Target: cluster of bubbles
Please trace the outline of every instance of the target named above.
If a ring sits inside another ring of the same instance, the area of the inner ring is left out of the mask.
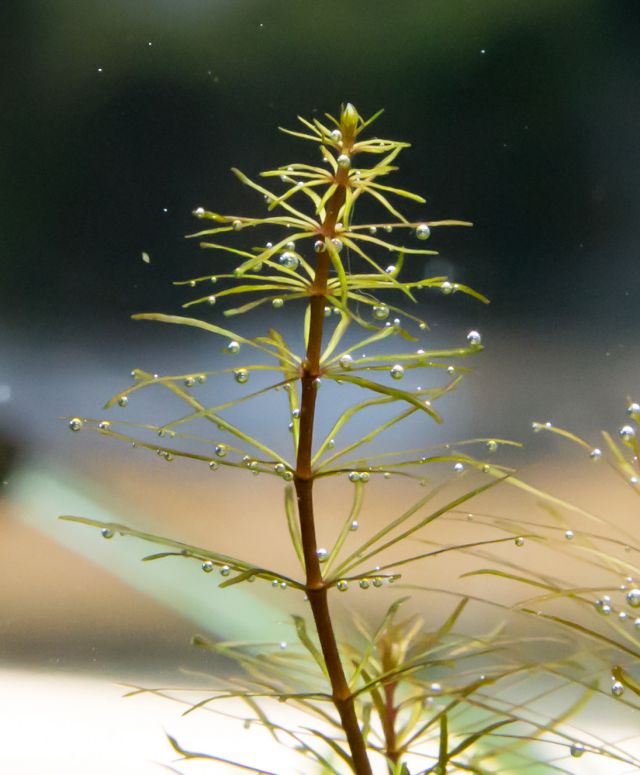
[[[370,478],[370,474],[365,471],[352,471],[348,473],[348,478],[350,482],[355,483],[361,482],[362,483],[367,483]]]
[[[640,608],[640,588],[633,586],[633,578],[627,576],[626,583],[620,586],[620,592],[626,592],[625,599],[628,606],[633,609]],[[616,611],[610,595],[603,595],[595,601],[594,606],[596,611],[603,616],[609,616],[616,613]],[[637,617],[624,610],[617,610],[617,616],[618,621],[622,623],[631,623],[636,630],[640,630],[640,617]],[[632,586],[628,589],[627,584],[631,584]]]

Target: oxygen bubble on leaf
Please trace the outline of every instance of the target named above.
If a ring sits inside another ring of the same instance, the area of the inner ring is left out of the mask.
[[[193,211],[193,215],[198,218],[203,218],[205,215],[205,211],[203,207],[198,207]]]
[[[564,534],[564,535],[567,540],[571,540],[574,538],[574,534],[575,535],[573,530],[566,530]]]
[[[325,548],[319,548],[316,552],[317,557],[320,562],[324,562],[328,559],[329,551]]]
[[[228,451],[225,445],[223,444],[217,444],[214,451],[216,456],[222,458],[226,456]]]
[[[480,333],[475,330],[471,330],[467,335],[467,341],[471,347],[479,347],[482,341],[482,337]]]
[[[373,306],[373,317],[378,320],[385,320],[389,315],[389,308],[385,305],[378,306]]]
[[[71,431],[76,432],[82,430],[84,423],[80,418],[74,417],[69,421],[68,425]]]
[[[234,378],[237,383],[242,384],[246,383],[249,378],[249,372],[245,369],[238,369],[234,371]]]
[[[441,291],[444,295],[448,295],[452,293],[453,288],[450,282],[448,281],[444,281],[441,285],[440,287]]]
[[[312,387],[316,390],[317,390],[321,387],[322,383],[321,378],[317,377],[313,379],[312,383]]]
[[[286,468],[286,466],[282,463],[278,463],[274,465],[274,470],[277,474],[281,475],[285,472]]]
[[[231,354],[237,354],[240,350],[240,343],[234,340],[230,340],[226,346],[226,351]]]
[[[638,477],[636,476],[631,476],[629,480],[629,483],[633,486],[634,486],[638,485],[639,481]]]
[[[321,253],[325,251],[326,249],[326,245],[324,240],[316,240],[314,243],[314,251],[317,253]]]
[[[362,589],[368,589],[370,586],[370,582],[366,579],[361,579],[359,582],[359,587]]]
[[[352,367],[353,359],[351,355],[345,353],[339,360],[339,364],[342,369],[348,370]]]
[[[633,427],[629,425],[625,425],[620,429],[619,434],[620,437],[624,443],[628,443],[632,441],[635,437],[636,433]]]
[[[348,479],[353,483],[360,481],[360,473],[356,471],[350,471],[348,475]]]
[[[229,566],[225,565],[220,568],[220,575],[224,576],[228,576],[230,574],[231,570]]]
[[[282,650],[286,650],[288,647],[288,643],[285,641],[281,641],[279,644],[279,648]]]
[[[637,402],[633,402],[628,406],[626,411],[629,416],[636,417],[640,418],[640,406]]]
[[[295,242],[293,241],[288,241],[285,246],[288,251],[294,251],[295,249]]]
[[[514,539],[514,542],[517,547],[521,547],[524,545],[525,541],[524,537],[520,536],[519,536]]]
[[[373,586],[377,588],[381,587],[383,585],[383,581],[380,577],[375,577],[372,582]]]
[[[590,451],[589,455],[592,460],[599,460],[602,456],[602,452],[599,448],[595,448]]]
[[[339,239],[334,237],[331,241],[335,248],[338,253],[342,252],[343,246],[343,242]]]
[[[184,385],[189,388],[192,387],[195,383],[195,381],[193,377],[188,377],[184,379]]]
[[[375,226],[370,226],[368,230],[371,235],[375,235],[377,232],[377,227]]]
[[[429,238],[431,234],[431,231],[429,227],[426,223],[422,223],[417,226],[416,231],[416,237],[421,240],[425,240]]]
[[[441,684],[436,682],[435,682],[430,685],[430,689],[432,693],[437,694],[441,693],[442,689]]]
[[[208,464],[210,470],[213,471],[217,470],[219,467],[218,463],[215,461],[210,461]]]
[[[455,367],[451,365],[449,366],[448,366],[446,370],[449,375],[453,375],[455,372]]]
[[[279,261],[280,265],[284,267],[292,270],[296,270],[299,265],[299,260],[296,255],[290,252],[285,252],[279,256]]]
[[[464,466],[465,465],[460,462],[456,462],[453,467],[453,470],[457,473],[462,473],[464,470]]]
[[[626,612],[622,611],[618,613],[618,619],[621,621],[626,621],[628,617],[628,615]]]
[[[580,743],[573,743],[570,747],[570,755],[574,758],[579,758],[583,755],[585,751],[584,746]]]
[[[111,529],[107,528],[102,528],[100,531],[101,537],[108,540],[113,538],[114,534],[114,533]]]
[[[396,270],[396,266],[394,265],[390,265],[385,269],[385,273],[388,274],[393,274]]]
[[[627,593],[626,598],[629,605],[634,608],[640,607],[640,589],[634,588]]]
[[[195,287],[196,285],[196,281],[194,280],[192,280],[188,282],[189,287]]]
[[[348,582],[345,580],[341,580],[337,582],[336,586],[339,591],[343,592],[348,590]]]
[[[279,582],[277,579],[273,579],[271,583],[273,585],[271,586],[275,588],[279,587]]]
[[[351,160],[349,156],[345,154],[341,154],[336,161],[339,168],[345,170],[350,169],[351,165]]]
[[[401,365],[397,364],[390,369],[390,374],[391,378],[395,380],[401,380],[404,376],[404,369]]]
[[[282,581],[279,584],[280,589],[283,590],[287,589],[288,586],[287,582]]]
[[[333,438],[329,440],[327,446],[331,449],[335,447],[335,438],[334,440]]]
[[[122,396],[118,401],[118,405],[123,408],[127,406],[128,404],[128,400],[127,396]]]
[[[298,419],[300,417],[301,411],[299,408],[296,408],[292,410],[291,415],[294,419]]]
[[[112,424],[108,421],[102,421],[98,423],[98,429],[103,431],[108,430],[110,429],[111,425]]]
[[[237,231],[238,231],[242,229],[242,222],[237,219],[232,222],[232,228]]]
[[[282,308],[284,304],[284,300],[281,298],[274,298],[272,301],[272,307],[276,309],[278,309]]]
[[[359,526],[359,524],[357,520],[353,520],[350,525],[349,529],[352,531],[354,531],[358,530]]]
[[[618,681],[614,681],[611,687],[611,693],[616,697],[621,697],[624,693],[624,685]]]
[[[387,233],[392,233],[393,229],[394,228],[390,225],[385,225],[384,227],[384,231]]]
[[[287,469],[282,476],[285,481],[292,481],[293,479],[293,473]]]
[[[486,447],[489,452],[496,452],[499,446],[497,441],[493,440],[488,440],[486,443]]]
[[[342,134],[340,130],[339,129],[335,129],[330,133],[331,137],[334,141],[338,143],[341,142],[342,138]]]
[[[214,568],[214,563],[208,560],[202,563],[201,567],[203,572],[208,573],[212,572]]]

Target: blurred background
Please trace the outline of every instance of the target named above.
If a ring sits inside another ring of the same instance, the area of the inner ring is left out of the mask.
[[[0,125],[0,618],[0,726],[14,742],[1,752],[13,773],[85,771],[89,759],[97,772],[158,772],[147,760],[169,761],[161,728],[182,723],[170,702],[140,711],[142,700],[121,700],[117,682],[195,682],[193,672],[224,668],[189,645],[194,631],[214,636],[283,640],[293,637],[287,615],[304,605],[256,586],[224,592],[188,563],[139,564],[147,548],[134,541],[101,542],[94,531],[56,521],[63,512],[127,523],[260,561],[285,562],[280,483],[171,463],[92,434],[70,434],[63,419],[73,415],[161,423],[181,410],[158,393],[138,394],[126,410],[99,408],[130,381],[130,369],[178,373],[237,365],[205,334],[131,322],[131,313],[156,310],[178,315],[191,290],[171,283],[221,270],[224,260],[183,237],[201,226],[190,214],[199,205],[218,211],[258,214],[262,203],[229,172],[236,165],[248,174],[293,161],[316,162],[314,147],[278,132],[278,125],[296,129],[296,115],[320,118],[348,99],[365,117],[384,107],[373,132],[413,144],[401,156],[397,184],[428,197],[415,219],[472,219],[474,230],[440,230],[430,240],[439,257],[407,261],[406,277],[444,274],[491,297],[489,307],[465,296],[421,295],[417,312],[431,324],[422,346],[461,346],[469,329],[481,330],[486,348],[456,394],[443,403],[444,429],[414,423],[397,438],[408,447],[477,436],[496,436],[526,443],[499,458],[538,485],[611,518],[637,519],[637,507],[584,461],[584,453],[529,429],[533,420],[551,421],[597,441],[600,428],[618,429],[628,400],[640,396],[640,144],[639,5],[621,0],[419,0],[384,3],[367,1],[133,0],[25,0],[0,7],[2,121]],[[256,403],[241,415],[250,429],[286,450],[286,408],[283,400],[267,412]],[[237,322],[236,329],[253,336],[276,324],[296,341],[300,308],[259,312]],[[407,493],[392,483],[373,498],[372,523],[386,518]],[[325,543],[349,495],[339,488],[326,494]],[[35,732],[22,732],[26,718],[36,718],[36,737],[49,734],[52,754],[24,753]],[[201,389],[217,403],[240,394],[230,379]],[[224,319],[218,306],[197,311],[212,322]],[[333,402],[328,392],[320,417],[329,422]],[[109,749],[103,763],[90,759],[101,748]]]

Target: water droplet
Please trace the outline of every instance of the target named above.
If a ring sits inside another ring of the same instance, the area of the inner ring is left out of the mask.
[[[225,577],[230,575],[231,571],[230,567],[226,565],[225,565],[220,568],[220,575],[224,576]]]
[[[575,535],[573,530],[566,530],[564,534],[564,535],[567,540],[571,540],[574,538],[574,534]]]
[[[451,294],[453,289],[452,284],[448,281],[444,281],[441,285],[440,287],[442,294],[447,295]]]
[[[640,607],[640,589],[636,588],[632,588],[634,589],[629,590],[626,596],[627,601],[630,606],[634,608]]]
[[[592,460],[599,460],[602,456],[602,451],[598,448],[594,448],[590,451],[589,455]]]
[[[373,317],[378,320],[385,320],[389,315],[389,308],[385,305],[378,306],[374,306],[372,311],[373,313]]]
[[[404,376],[404,369],[402,365],[396,364],[390,370],[390,374],[391,378],[395,380],[401,380]]]
[[[348,528],[352,531],[354,531],[358,530],[359,526],[359,522],[357,520],[353,520],[350,525],[350,528]]]
[[[281,298],[274,298],[272,301],[272,307],[276,309],[278,309],[282,308],[284,304],[284,300]]]
[[[127,406],[128,404],[128,400],[127,396],[122,396],[118,401],[118,405],[123,408]]]
[[[203,572],[207,573],[211,573],[212,572],[214,568],[214,563],[209,560],[207,560],[202,563],[201,567]]]
[[[80,418],[74,417],[69,421],[68,425],[71,431],[77,432],[83,429],[84,423]]]
[[[585,751],[584,747],[581,743],[575,742],[570,747],[570,755],[574,758],[579,758],[583,755]]]
[[[368,579],[364,578],[366,579],[361,579],[359,582],[359,587],[362,589],[367,589],[370,587],[370,583]]]
[[[283,252],[279,257],[279,261],[280,265],[284,267],[292,270],[296,270],[299,265],[299,260],[297,256],[293,253],[289,252]]]
[[[336,586],[339,591],[343,592],[348,590],[348,582],[345,580],[341,580],[337,582]]]
[[[238,369],[234,371],[234,378],[237,383],[242,384],[246,383],[249,378],[249,372],[245,369]]]
[[[624,443],[629,443],[636,437],[636,433],[633,427],[629,425],[625,425],[620,429],[619,434],[620,437]]]
[[[339,360],[339,364],[341,368],[345,370],[349,370],[352,366],[353,360],[352,356],[348,354],[344,354]]]
[[[524,545],[525,541],[524,537],[520,536],[519,536],[514,539],[514,542],[517,547],[521,547]]]
[[[237,231],[238,231],[242,229],[242,222],[237,219],[232,222],[232,228]]]
[[[343,242],[339,239],[334,237],[331,241],[335,248],[338,253],[342,252],[343,246]]]
[[[114,535],[114,533],[111,529],[107,528],[102,528],[100,531],[102,538],[107,539],[112,539]]]
[[[339,168],[345,170],[350,169],[351,165],[351,160],[349,156],[345,154],[341,154],[337,159],[337,164]]]
[[[214,451],[216,456],[220,458],[222,458],[226,457],[228,451],[225,445],[223,444],[217,444]]]
[[[429,238],[431,234],[430,228],[426,223],[422,223],[417,226],[416,231],[416,237],[421,240],[425,240]]]
[[[471,347],[480,347],[482,340],[482,336],[477,330],[473,330],[468,333],[466,338],[468,342]]]
[[[464,470],[464,466],[465,465],[460,462],[456,462],[453,467],[454,472],[459,474],[463,472]]]
[[[624,685],[618,681],[613,681],[611,688],[611,692],[614,696],[619,697],[624,694]]]

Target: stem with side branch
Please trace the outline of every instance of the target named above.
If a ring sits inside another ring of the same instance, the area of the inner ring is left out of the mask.
[[[306,589],[331,685],[333,702],[340,717],[350,750],[353,771],[358,775],[372,775],[364,738],[358,722],[353,698],[342,665],[328,603],[328,590],[323,578],[317,553],[317,542],[314,516],[313,485],[314,478],[311,466],[317,387],[315,380],[319,379],[325,303],[330,262],[326,251],[318,253],[312,294],[310,300],[310,322],[306,358],[302,366],[301,391],[300,431],[294,483],[296,490],[302,542],[306,573]],[[338,213],[344,202],[346,177],[341,170],[337,176],[338,187],[329,201],[323,225],[323,232],[326,237],[334,236]]]

